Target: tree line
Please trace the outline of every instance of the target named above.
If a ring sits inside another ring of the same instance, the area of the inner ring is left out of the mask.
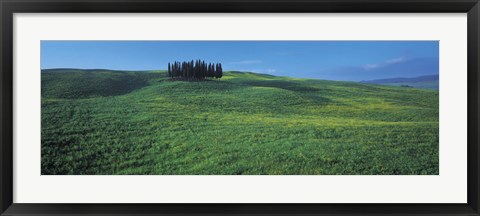
[[[188,61],[168,63],[168,76],[173,79],[194,80],[201,80],[207,78],[213,78],[220,79],[223,75],[223,71],[221,63],[212,64],[214,63],[206,63],[202,60],[198,60],[194,61]]]

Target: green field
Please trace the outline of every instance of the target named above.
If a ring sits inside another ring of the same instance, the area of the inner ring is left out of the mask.
[[[128,72],[101,70],[42,70],[42,87],[41,91],[42,155],[41,171],[43,175],[78,174],[224,175],[392,175],[439,175],[439,92],[432,90],[309,79],[300,79],[251,73],[226,72],[221,80],[191,82],[181,81],[169,81],[164,71],[148,71]]]
[[[381,83],[382,85],[399,86],[407,86],[415,88],[422,88],[426,89],[439,90],[439,82],[437,81],[426,81],[424,82],[407,82],[389,83]]]

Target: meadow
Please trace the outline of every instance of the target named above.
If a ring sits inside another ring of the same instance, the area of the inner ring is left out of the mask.
[[[243,72],[225,72],[221,80],[195,81],[169,81],[166,71],[126,71],[58,69],[42,71],[41,104],[41,171],[43,175],[110,175],[114,174],[157,175],[439,175],[439,92],[433,90],[314,79],[302,79]]]
[[[425,82],[413,82],[415,83],[410,82],[406,82],[402,83],[403,82],[397,83],[382,83],[383,85],[400,86],[407,86],[415,88],[422,88],[435,90],[439,90],[439,82],[437,81],[429,81]]]

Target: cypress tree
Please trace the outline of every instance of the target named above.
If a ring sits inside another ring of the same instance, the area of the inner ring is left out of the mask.
[[[221,66],[220,62],[219,64],[218,62],[215,67],[215,70],[214,77],[217,79],[221,78],[223,76],[223,72]]]
[[[219,80],[223,75],[223,70],[220,62],[219,64],[219,73],[218,71],[219,77],[218,76]]]
[[[197,60],[186,61],[180,62],[175,61],[172,63],[168,62],[168,76],[172,78],[176,78],[186,80],[201,80],[207,78],[214,78],[218,79],[222,77],[223,73],[222,68],[220,63],[205,63],[205,61],[199,59]]]
[[[168,63],[168,76],[171,77],[171,70],[170,63]]]

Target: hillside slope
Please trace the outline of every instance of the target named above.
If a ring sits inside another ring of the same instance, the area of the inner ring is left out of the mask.
[[[395,86],[406,86],[416,88],[421,88],[428,89],[439,90],[439,75],[437,74],[435,75],[420,76],[418,77],[406,78],[398,77],[400,78],[381,79],[365,81],[362,81],[362,83],[377,84]]]
[[[130,72],[108,71],[92,73],[85,71],[56,71],[42,74],[42,174],[139,174],[250,175],[265,174],[278,175],[301,174],[309,175],[367,174],[438,174],[438,91],[364,84],[359,83],[288,78],[251,73],[227,72],[221,80],[200,82],[168,81],[164,72]]]

